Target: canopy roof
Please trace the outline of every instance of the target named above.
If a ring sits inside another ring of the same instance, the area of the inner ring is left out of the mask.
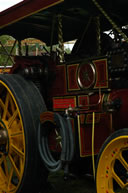
[[[70,40],[77,39],[82,33],[85,29],[88,23],[90,18],[95,16],[100,15],[101,21],[101,30],[104,31],[114,27],[109,23],[104,14],[100,12],[92,0],[34,0],[24,0],[24,1],[0,13],[0,35],[7,34],[12,36],[17,39],[21,40],[27,38],[31,38],[29,37],[40,39],[49,45],[53,36],[53,43],[57,43],[57,18],[58,14],[61,14],[63,19],[63,31],[64,41],[68,41]],[[105,11],[116,24],[120,27],[128,24],[128,15],[127,10],[128,4],[128,0],[96,0]]]

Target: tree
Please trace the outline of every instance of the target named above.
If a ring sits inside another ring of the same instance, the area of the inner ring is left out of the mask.
[[[1,36],[0,37],[0,66],[4,66],[2,65],[8,66],[12,65],[12,60],[9,58],[7,53],[10,53],[10,52],[12,48],[12,46],[8,46],[8,41],[10,40],[14,40],[11,36],[5,35]],[[6,51],[7,49],[7,52]]]

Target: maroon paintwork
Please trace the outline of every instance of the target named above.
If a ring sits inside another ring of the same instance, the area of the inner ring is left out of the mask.
[[[78,131],[79,138],[80,156],[84,157],[92,154],[92,113],[95,112],[95,149],[94,147],[95,154],[97,154],[105,140],[110,134],[116,130],[128,127],[127,117],[128,111],[128,103],[127,101],[128,89],[112,89],[109,91],[110,86],[108,81],[107,60],[104,58],[99,60],[95,60],[96,74],[94,86],[87,89],[83,89],[79,86],[78,81],[80,63],[72,64],[64,65],[66,64],[57,65],[55,69],[56,77],[53,83],[48,91],[48,96],[49,96],[48,100],[53,102],[53,110],[59,112],[59,113],[64,112],[66,108],[71,107],[75,110],[75,108],[77,109],[74,115],[74,119],[72,120],[74,128],[74,130]],[[117,100],[121,101],[120,102],[119,108],[115,109],[106,109],[105,105],[109,105],[112,102]],[[80,115],[80,126],[74,124],[77,118],[77,115]],[[99,88],[101,88],[101,97],[98,92]],[[102,65],[101,68],[98,66]]]
[[[59,64],[57,62],[51,63],[50,58],[47,66],[54,76],[55,75],[50,83],[45,81],[46,84],[41,84],[42,88],[47,92],[47,96],[43,96],[45,100],[48,110],[54,112],[58,112],[64,116],[65,109],[72,108],[72,121],[73,131],[77,133],[78,137],[79,149],[80,156],[83,157],[91,155],[92,151],[92,113],[95,112],[95,136],[94,138],[95,146],[94,150],[96,155],[97,154],[105,140],[112,132],[118,129],[121,129],[128,126],[127,120],[128,108],[127,95],[128,97],[128,89],[115,89],[111,88],[109,79],[108,64],[108,58],[103,57],[99,59],[95,58],[84,61]],[[64,0],[25,0],[22,2],[5,11],[0,13],[0,28],[5,28],[3,27],[10,24],[20,20],[28,16],[52,6],[59,3]],[[15,60],[15,64],[12,69],[10,73],[17,73],[25,68],[31,69],[30,67],[35,65],[42,68],[45,68],[46,63],[34,58],[34,59],[16,57]],[[50,33],[49,27],[47,30],[47,25],[45,25],[46,33]],[[90,68],[90,64],[94,65],[95,74],[92,69]],[[121,101],[118,108],[118,104],[113,102],[117,100]],[[72,27],[76,26],[77,29],[79,25],[69,25]],[[37,33],[37,35],[41,34],[45,38],[44,33]],[[115,104],[112,106],[116,109],[111,109],[111,104]],[[76,35],[71,34],[71,36],[76,38]],[[63,35],[67,34],[67,24],[66,27],[66,33]],[[78,116],[81,119],[78,122]],[[32,33],[35,34],[37,29]],[[74,31],[72,28],[72,32],[76,31],[76,28]],[[63,39],[69,39],[68,37]],[[26,34],[26,30],[24,36]],[[71,20],[72,23],[72,17]],[[40,30],[40,24],[39,27]],[[89,44],[90,47],[90,41]]]
[[[24,18],[35,13],[45,9],[59,3],[65,1],[63,0],[23,0],[25,1],[21,2],[18,4],[2,12],[0,12],[0,28],[4,28],[3,27],[15,22]]]

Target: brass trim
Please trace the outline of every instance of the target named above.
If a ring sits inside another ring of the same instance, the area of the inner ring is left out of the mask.
[[[93,63],[89,62],[88,63],[91,67],[93,74],[93,78],[92,83],[88,86],[87,87],[83,85],[82,84],[81,80],[80,79],[80,70],[81,66],[85,65],[85,62],[83,62],[79,65],[78,70],[78,79],[77,77],[78,84],[81,89],[86,89],[90,88],[94,85],[96,77],[95,74],[96,76],[96,71]]]

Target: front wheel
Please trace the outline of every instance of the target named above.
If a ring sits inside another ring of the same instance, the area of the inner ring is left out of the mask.
[[[122,129],[115,132],[107,139],[102,147],[98,157],[97,163],[96,182],[97,193],[109,193],[128,192],[128,129],[126,128],[127,129]]]
[[[38,193],[40,189],[43,184],[43,176],[45,179],[45,170],[40,158],[38,151],[37,144],[37,130],[39,123],[39,117],[41,112],[46,110],[46,108],[42,98],[38,90],[33,83],[25,80],[21,76],[17,75],[0,75],[0,193]]]

